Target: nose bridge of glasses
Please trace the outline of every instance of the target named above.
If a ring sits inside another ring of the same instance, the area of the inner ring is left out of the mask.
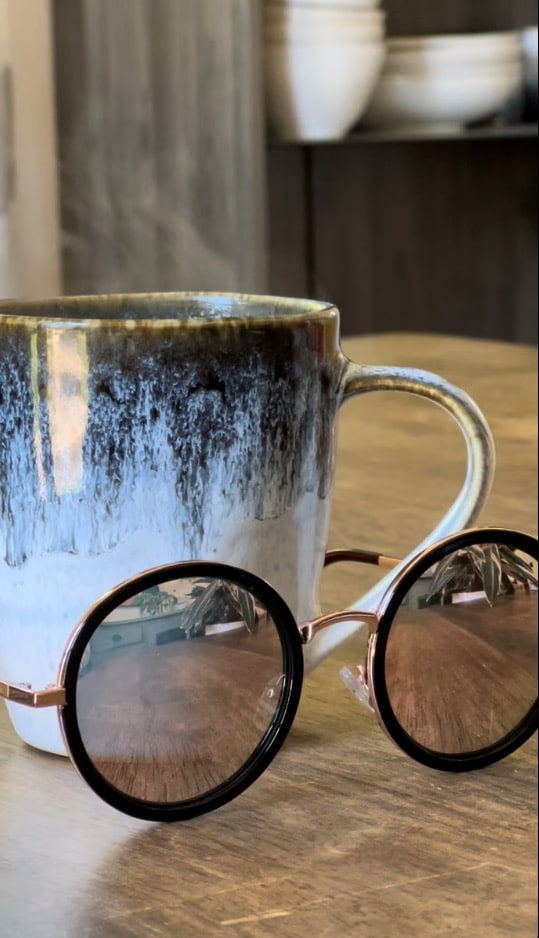
[[[325,614],[309,622],[299,626],[299,629],[303,644],[310,642],[317,633],[322,630],[331,626],[346,622],[353,622],[366,625],[371,633],[377,632],[379,622],[379,617],[376,613],[370,612],[364,612],[357,610],[344,610]]]
[[[20,684],[13,684],[0,681],[0,698],[29,707],[38,708],[61,706],[65,705],[65,693],[64,688],[57,686],[50,686],[40,690],[33,689],[30,685]]]

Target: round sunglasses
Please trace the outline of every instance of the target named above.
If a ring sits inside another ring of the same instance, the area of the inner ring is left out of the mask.
[[[537,728],[537,539],[521,532],[492,528],[462,531],[421,552],[396,573],[375,613],[351,609],[330,613],[298,626],[287,604],[271,585],[252,573],[227,564],[201,561],[175,563],[148,570],[117,586],[92,606],[70,636],[60,666],[57,685],[41,690],[0,681],[0,697],[32,707],[56,706],[67,751],[83,779],[103,800],[124,813],[145,820],[178,821],[208,812],[232,800],[256,780],[271,762],[290,730],[299,703],[303,677],[303,648],[321,629],[352,621],[368,629],[366,660],[354,669],[343,669],[344,682],[374,711],[389,737],[412,758],[435,769],[459,771],[481,768],[506,756],[524,743]],[[329,551],[325,564],[347,561],[393,566],[400,562],[365,550]]]

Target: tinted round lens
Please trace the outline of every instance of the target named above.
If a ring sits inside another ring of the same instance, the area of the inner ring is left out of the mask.
[[[391,707],[403,730],[419,745],[439,754],[454,755],[477,752],[498,743],[514,730],[528,713],[537,698],[537,564],[533,558],[502,544],[481,544],[454,551],[427,572],[411,586],[395,616],[388,635],[385,663],[386,686]]]
[[[85,749],[100,775],[119,791],[139,800],[160,804],[184,802],[214,790],[234,776],[251,757],[269,731],[280,703],[284,680],[283,650],[278,630],[267,609],[250,594],[231,581],[214,578],[189,578],[165,582],[139,593],[113,611],[94,632],[81,661],[76,696],[78,726]]]

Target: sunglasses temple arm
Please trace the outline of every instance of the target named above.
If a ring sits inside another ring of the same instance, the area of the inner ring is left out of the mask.
[[[345,562],[357,562],[392,569],[400,563],[400,559],[391,557],[375,552],[359,549],[354,549],[337,549],[326,552],[324,566],[326,567],[336,563]]]
[[[0,681],[0,699],[34,708],[54,707],[63,706],[65,703],[65,693],[64,688],[56,686],[50,686],[40,690],[33,690],[30,685],[20,684],[13,684]]]
[[[333,625],[348,621],[365,623],[371,632],[375,632],[378,626],[379,619],[376,613],[364,612],[354,609],[350,609],[332,613],[325,614],[311,621],[299,626],[300,635],[304,644],[308,643],[321,630]],[[352,549],[337,549],[326,552],[324,566],[326,567],[339,562],[356,562],[384,567],[392,569],[398,565],[401,560],[371,551],[350,548]]]

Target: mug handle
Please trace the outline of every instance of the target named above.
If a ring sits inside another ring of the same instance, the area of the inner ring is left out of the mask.
[[[350,608],[359,608],[364,612],[375,612],[388,586],[413,556],[440,539],[472,525],[482,508],[491,488],[495,467],[495,449],[491,430],[480,409],[468,394],[436,374],[414,368],[358,365],[343,356],[344,366],[341,381],[341,403],[359,394],[374,391],[399,391],[423,397],[443,408],[456,422],[465,440],[467,453],[467,470],[463,485],[454,502],[431,533],[394,568]],[[362,626],[359,622],[342,622],[330,629],[320,631],[304,649],[306,669],[311,670]]]

